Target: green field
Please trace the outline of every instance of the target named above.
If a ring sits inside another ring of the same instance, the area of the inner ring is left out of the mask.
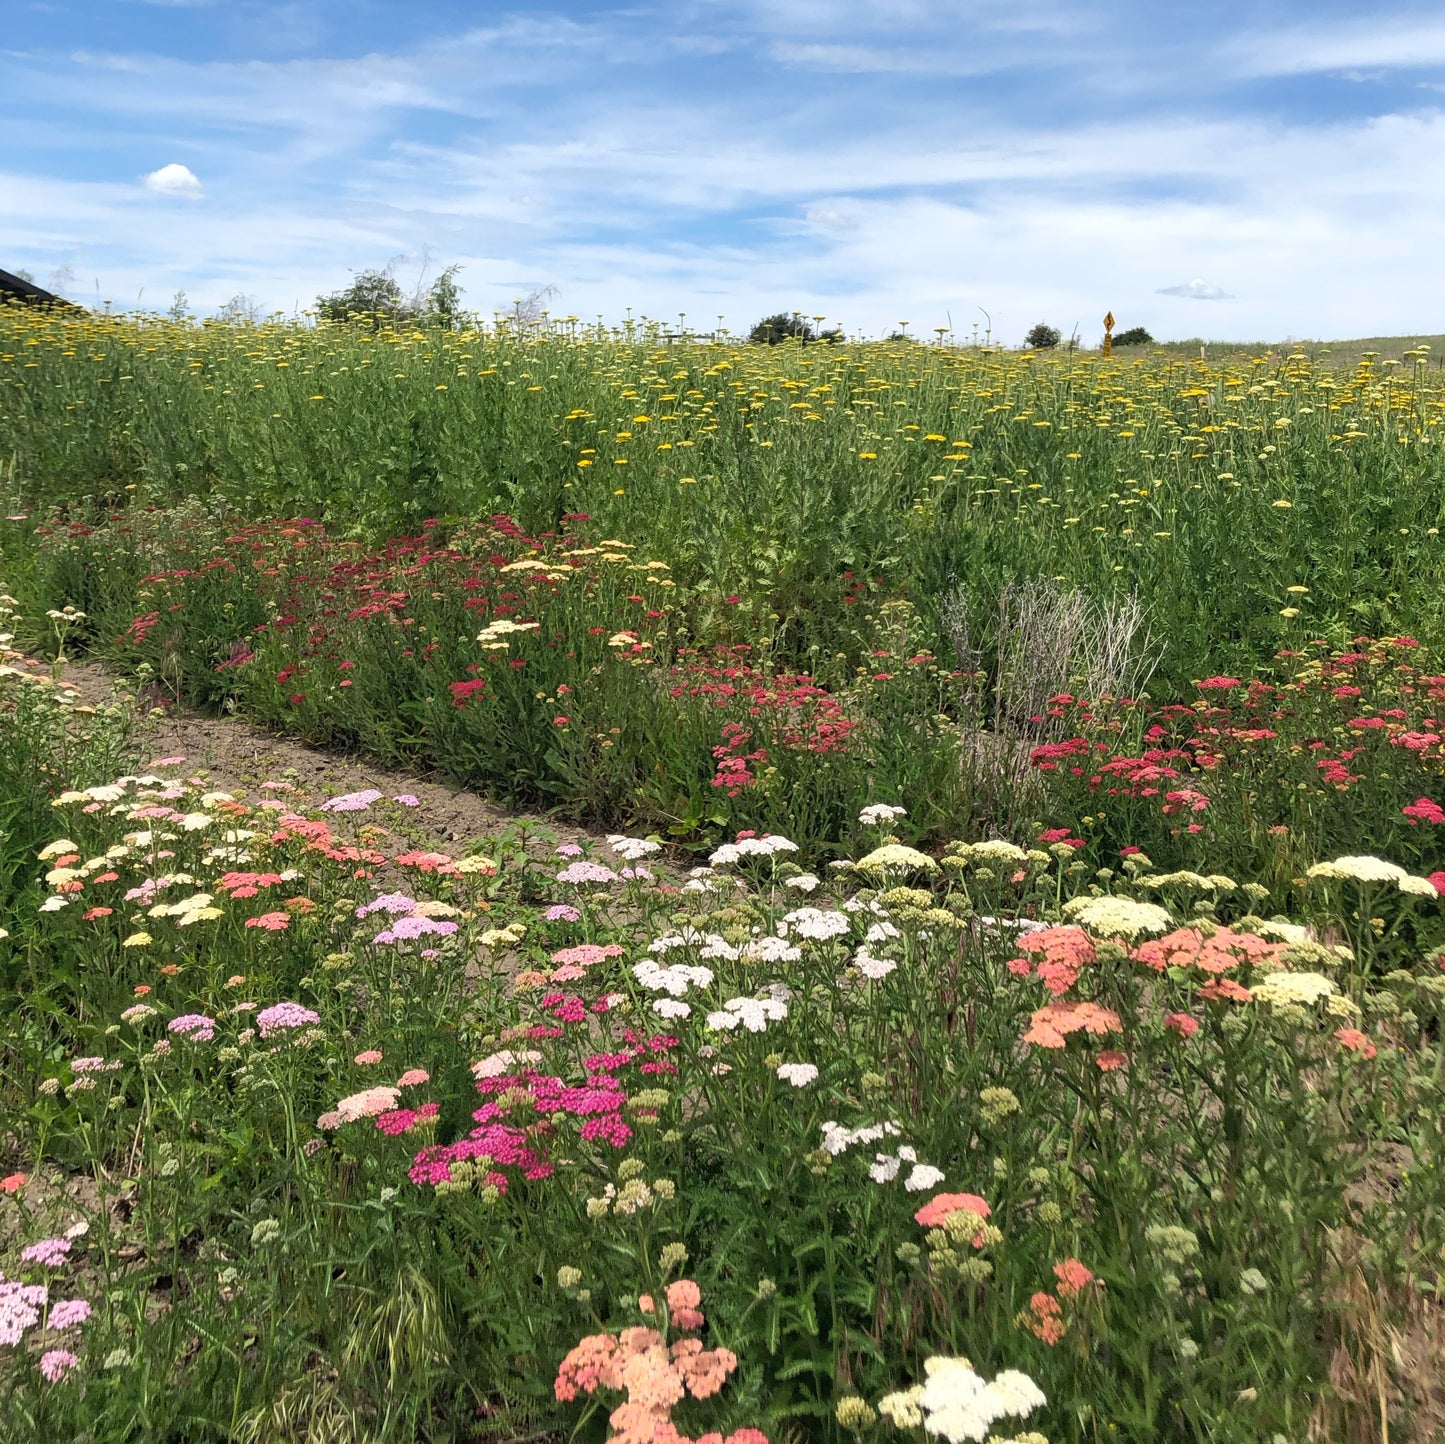
[[[224,326],[5,310],[0,315],[0,1399],[6,1441],[603,1441],[637,1444],[1150,1441],[1433,1441],[1445,1426],[1439,1295],[1445,1247],[1445,665],[1441,372],[1425,349],[1379,344],[1024,354],[904,343],[744,346],[623,334]],[[507,806],[511,819],[462,829],[437,782]],[[115,701],[65,690],[81,658],[126,682]],[[311,746],[320,783],[267,759],[266,734]],[[205,756],[153,756],[160,716],[204,739]]]

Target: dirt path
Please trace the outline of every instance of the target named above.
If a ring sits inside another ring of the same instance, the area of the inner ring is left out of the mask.
[[[192,771],[203,772],[214,786],[243,796],[267,781],[291,783],[313,806],[331,796],[373,788],[388,798],[414,796],[420,805],[406,813],[407,834],[440,850],[456,852],[462,844],[498,835],[508,828],[536,829],[537,835],[525,841],[529,855],[548,858],[558,843],[597,840],[597,835],[538,813],[514,814],[465,788],[459,789],[429,776],[391,770],[359,758],[317,750],[295,740],[274,735],[241,718],[217,718],[172,706],[161,709],[136,709],[136,738],[142,761],[181,756]],[[101,706],[117,699],[135,700],[135,687],[100,662],[69,662],[60,669],[59,683],[78,692],[84,705]]]

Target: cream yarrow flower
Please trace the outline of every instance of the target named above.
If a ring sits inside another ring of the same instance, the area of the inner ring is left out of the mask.
[[[1381,859],[1365,855],[1346,855],[1333,860],[1312,865],[1307,871],[1307,877],[1334,880],[1345,879],[1366,882],[1390,882],[1397,883],[1408,875],[1404,868]]]
[[[1168,910],[1156,904],[1115,896],[1074,898],[1064,904],[1064,915],[1098,936],[1132,940],[1153,934],[1162,934],[1173,928],[1174,920]]]
[[[1275,1004],[1310,1004],[1330,997],[1336,993],[1334,982],[1317,972],[1277,972],[1252,988],[1254,1001]]]
[[[856,871],[883,873],[893,870],[933,872],[937,870],[937,863],[929,856],[917,850],[898,843],[888,843],[874,850],[853,864]]]

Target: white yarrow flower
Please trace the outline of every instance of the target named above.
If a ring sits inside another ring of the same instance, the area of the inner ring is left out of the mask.
[[[877,825],[887,823],[898,817],[907,816],[906,808],[880,803],[865,806],[859,814],[859,822],[864,825]]]
[[[802,1088],[815,1081],[819,1073],[817,1066],[810,1063],[783,1063],[776,1068],[777,1076],[797,1088]]]
[[[945,1172],[931,1165],[920,1163],[913,1167],[904,1182],[904,1189],[909,1192],[919,1192],[933,1189],[945,1180]]]
[[[845,935],[850,931],[851,925],[850,919],[846,913],[835,911],[826,911],[810,907],[797,909],[785,915],[784,922],[797,935],[811,940],[824,941]]]

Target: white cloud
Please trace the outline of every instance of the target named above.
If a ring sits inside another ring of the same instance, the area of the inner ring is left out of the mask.
[[[1051,47],[1071,19],[1057,0],[1023,0],[1007,23],[980,0],[900,0],[887,13],[869,0],[692,0],[687,34],[637,25],[637,10],[576,21],[515,16],[405,50],[274,62],[51,53],[0,64],[0,89],[17,98],[27,174],[0,174],[0,204],[15,261],[43,274],[63,260],[115,298],[163,296],[182,285],[202,308],[243,290],[284,309],[346,283],[347,271],[430,249],[439,264],[459,260],[468,302],[484,313],[550,281],[561,287],[553,311],[619,317],[624,307],[709,325],[720,310],[735,331],[779,307],[827,315],[852,330],[926,332],[949,318],[964,336],[981,305],[993,312],[996,338],[1015,341],[1040,318],[1095,340],[1106,309],[1159,335],[1218,316],[1238,337],[1403,333],[1445,310],[1445,282],[1431,245],[1445,227],[1445,195],[1421,183],[1445,152],[1445,111],[1424,106],[1413,84],[1396,114],[1285,121],[1251,113],[1239,94],[1124,106],[1073,93],[1104,35],[1096,13]],[[68,156],[109,145],[115,175],[131,175],[183,134],[205,156],[211,195],[205,206],[156,205],[148,193],[199,198],[201,182],[176,162],[129,186],[62,180]],[[1358,36],[1324,24],[1309,57],[1324,66]],[[1168,88],[1168,66],[1146,67],[1126,46],[1117,68]],[[1038,47],[1038,72],[1007,71],[1015,56]],[[947,86],[940,73],[972,69],[979,84]],[[1206,279],[1156,287],[1183,276],[1226,278],[1237,300]],[[738,63],[687,58],[688,50],[737,54]],[[1250,58],[1239,51],[1223,69],[1231,85]],[[1227,307],[1178,307],[1174,299],[1232,301]],[[869,72],[845,83],[820,70]]]
[[[1218,286],[1199,278],[1187,282],[1157,289],[1156,294],[1202,301],[1213,301],[1235,299],[1232,295]]]
[[[1230,42],[1224,49],[1246,75],[1267,76],[1339,72],[1358,78],[1374,68],[1429,69],[1445,64],[1445,20],[1416,21],[1403,17],[1381,16],[1334,26],[1313,20],[1309,26],[1248,34]]]
[[[200,180],[186,165],[178,163],[169,163],[143,177],[143,185],[149,190],[159,194],[190,199],[201,199],[205,193]]]

